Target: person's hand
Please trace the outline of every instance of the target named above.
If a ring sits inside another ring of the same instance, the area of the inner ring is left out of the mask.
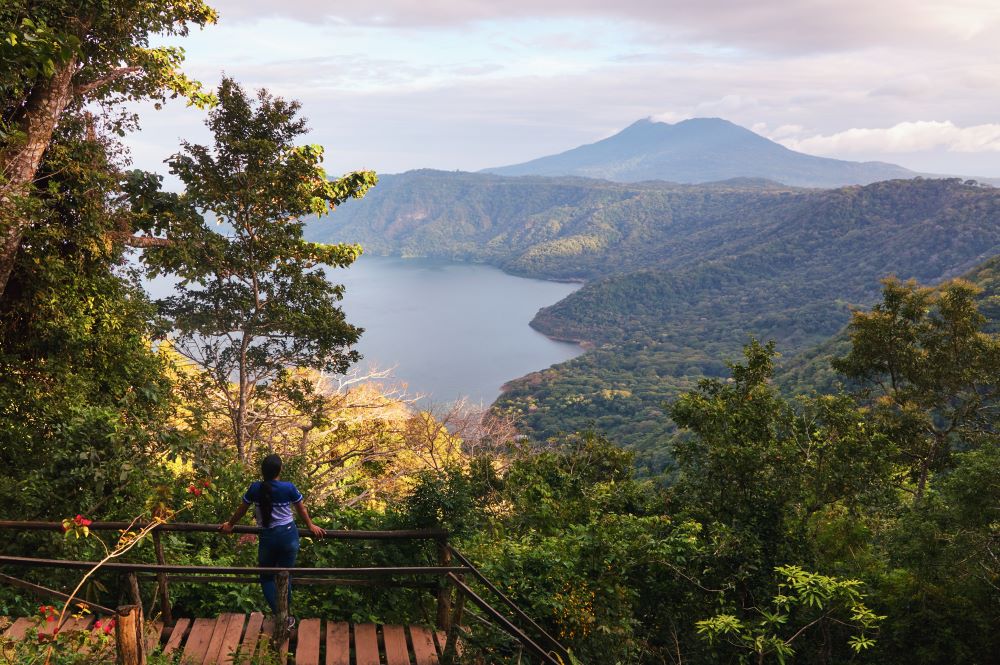
[[[320,538],[324,537],[326,534],[325,530],[315,524],[311,524],[309,527],[310,532],[316,537]]]
[[[228,520],[220,525],[220,531],[227,534],[232,533],[233,530],[233,526]]]

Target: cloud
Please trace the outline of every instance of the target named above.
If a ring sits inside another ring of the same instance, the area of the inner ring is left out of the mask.
[[[805,127],[795,124],[782,125],[773,130],[768,130],[766,123],[756,123],[750,128],[756,133],[765,135],[769,138],[776,141],[792,138],[803,133]]]
[[[386,173],[421,167],[474,169],[518,162],[605,138],[643,117],[672,122],[695,116],[717,115],[809,152],[842,151],[845,158],[888,159],[919,170],[1000,176],[1000,151],[958,152],[982,142],[954,138],[999,120],[1000,72],[995,65],[1000,26],[992,18],[1000,3],[955,2],[955,17],[928,22],[945,4],[914,0],[903,11],[899,0],[885,0],[862,12],[857,0],[777,2],[734,3],[709,0],[699,3],[588,0],[496,3],[429,1],[430,18],[403,20],[417,7],[396,0],[350,9],[344,2],[208,0],[222,11],[221,24],[185,38],[188,73],[212,86],[223,69],[249,87],[267,86],[276,94],[301,99],[316,141],[327,146],[330,171],[370,166]],[[146,131],[134,141],[137,160],[155,167],[200,125],[200,119],[171,119],[171,110],[142,118]],[[948,146],[922,152],[886,153],[886,132],[921,118],[948,119],[954,127],[922,129],[920,145]],[[383,23],[366,22],[374,7],[385,13]],[[849,134],[851,128],[874,128],[874,137]]]
[[[347,25],[366,25],[408,29],[432,27],[457,27],[479,22],[527,19],[589,18],[626,20],[647,26],[660,37],[666,34],[706,42],[773,52],[809,52],[867,47],[896,43],[925,46],[929,40],[963,42],[974,39],[1000,22],[1000,4],[978,0],[821,0],[790,2],[786,0],[759,0],[755,2],[668,0],[508,0],[502,3],[491,0],[386,0],[376,3],[349,3],[342,0],[298,0],[294,2],[275,2],[271,0],[215,0],[223,21],[241,21],[265,19],[277,16],[309,23],[319,21]]]
[[[781,128],[767,135],[792,149],[812,154],[829,155],[839,155],[885,153],[907,153],[936,150],[961,153],[1000,152],[1000,124],[994,123],[960,127],[949,121],[913,121],[899,123],[889,128],[853,128],[828,135],[818,135],[801,138],[781,138]]]
[[[666,111],[661,113],[650,115],[648,119],[657,122],[670,124],[674,124],[689,118],[690,116],[685,114],[672,111]]]
[[[923,74],[918,74],[895,78],[874,89],[868,95],[872,97],[897,97],[905,99],[911,99],[932,96],[937,91],[929,77]]]

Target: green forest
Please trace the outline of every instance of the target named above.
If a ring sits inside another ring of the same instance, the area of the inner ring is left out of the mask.
[[[798,354],[808,354],[847,325],[852,307],[869,307],[878,296],[880,279],[889,275],[930,285],[963,274],[1000,252],[1000,193],[995,188],[957,179],[898,180],[831,190],[790,189],[767,181],[743,179],[708,185],[686,186],[655,182],[625,185],[602,181],[419,171],[385,178],[367,199],[346,204],[331,223],[308,227],[312,237],[362,243],[371,252],[488,262],[518,275],[586,281],[582,289],[538,313],[531,325],[551,337],[583,342],[589,352],[573,360],[509,382],[494,409],[518,417],[524,430],[539,441],[563,433],[593,429],[636,451],[640,466],[658,475],[672,463],[663,441],[675,431],[662,405],[705,377],[722,377],[752,335],[778,342],[780,371],[800,365]]]
[[[63,531],[30,531],[5,539],[2,556],[150,563],[156,554],[146,533],[100,534],[87,528],[95,521],[223,523],[270,452],[285,458],[284,476],[302,490],[317,526],[332,530],[442,528],[502,591],[569,650],[569,663],[634,665],[770,663],[997,664],[1000,651],[1000,287],[998,194],[990,188],[955,180],[895,181],[828,191],[804,191],[751,181],[699,187],[483,176],[495,192],[484,196],[480,176],[417,174],[437,207],[456,196],[452,218],[432,225],[441,208],[394,206],[375,196],[409,181],[358,170],[332,179],[323,168],[324,148],[310,143],[300,103],[225,78],[213,91],[184,75],[178,46],[154,46],[215,22],[217,13],[199,0],[17,0],[0,5],[0,456],[0,520],[62,522]],[[576,294],[540,314],[534,325],[551,334],[588,340],[595,348],[574,362],[516,381],[491,415],[473,425],[416,408],[371,384],[337,384],[354,361],[361,331],[339,309],[344,288],[325,280],[323,267],[348,270],[362,250],[439,255],[491,262],[524,274],[589,280]],[[0,583],[0,617],[36,617],[27,641],[0,636],[0,662],[87,665],[115,660],[103,631],[45,637],[41,628],[64,604]],[[295,614],[356,623],[432,623],[434,595],[421,587],[342,586],[296,588]],[[128,102],[176,98],[202,108],[207,142],[182,141],[166,164],[180,189],[164,189],[161,176],[131,169],[121,138],[142,122]],[[437,564],[434,545],[304,538],[299,568]],[[265,609],[256,584],[180,582],[171,585],[174,613],[191,618]],[[186,565],[254,566],[253,540],[214,533],[167,533],[161,544],[171,562]],[[123,576],[18,567],[5,560],[2,573],[115,608],[131,593]],[[469,608],[456,663],[531,663],[518,642]],[[318,229],[352,219],[362,196],[376,201],[400,238],[317,238]],[[179,282],[174,296],[153,302],[142,288],[142,276],[169,275]],[[151,618],[158,610],[152,583],[138,592]],[[180,657],[152,650],[147,663],[178,663]],[[524,428],[506,427],[512,409]]]

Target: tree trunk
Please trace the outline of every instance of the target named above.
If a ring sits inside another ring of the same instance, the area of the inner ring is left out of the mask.
[[[234,429],[235,435],[235,441],[238,457],[241,462],[246,462],[245,451],[245,427],[247,407],[247,399],[245,382],[241,378],[239,389],[239,394],[235,425]]]
[[[34,179],[61,115],[73,94],[72,81],[78,60],[74,57],[59,65],[50,79],[35,87],[29,97],[21,119],[17,124],[26,136],[25,142],[0,156],[0,171],[7,180],[0,188],[0,256],[0,298],[4,292],[13,267],[23,234],[30,220],[18,213],[17,198],[25,194]]]
[[[942,434],[935,432],[933,441],[930,448],[920,462],[920,466],[917,489],[914,495],[916,505],[921,503],[925,492],[931,465],[942,448],[946,443],[945,438]]]
[[[247,452],[246,448],[247,438],[247,419],[249,407],[249,384],[242,376],[242,371],[239,386],[239,397],[236,421],[236,445],[238,456],[241,462],[247,462]]]
[[[239,460],[243,463],[247,462],[246,451],[247,432],[246,425],[250,387],[248,378],[247,353],[249,345],[248,340],[248,335],[244,332],[241,342],[238,376],[239,388],[237,411],[235,415],[234,424],[235,441]]]
[[[917,487],[914,496],[914,500],[915,504],[921,504],[924,493],[929,472],[929,460],[925,458],[921,460]]]

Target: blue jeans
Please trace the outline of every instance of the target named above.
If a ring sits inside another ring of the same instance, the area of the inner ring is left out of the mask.
[[[300,546],[298,530],[294,522],[261,530],[258,548],[258,566],[263,567],[294,567]],[[277,589],[274,574],[260,574],[260,581],[264,597],[273,612],[277,613]],[[291,583],[289,583],[289,609],[291,606]]]

